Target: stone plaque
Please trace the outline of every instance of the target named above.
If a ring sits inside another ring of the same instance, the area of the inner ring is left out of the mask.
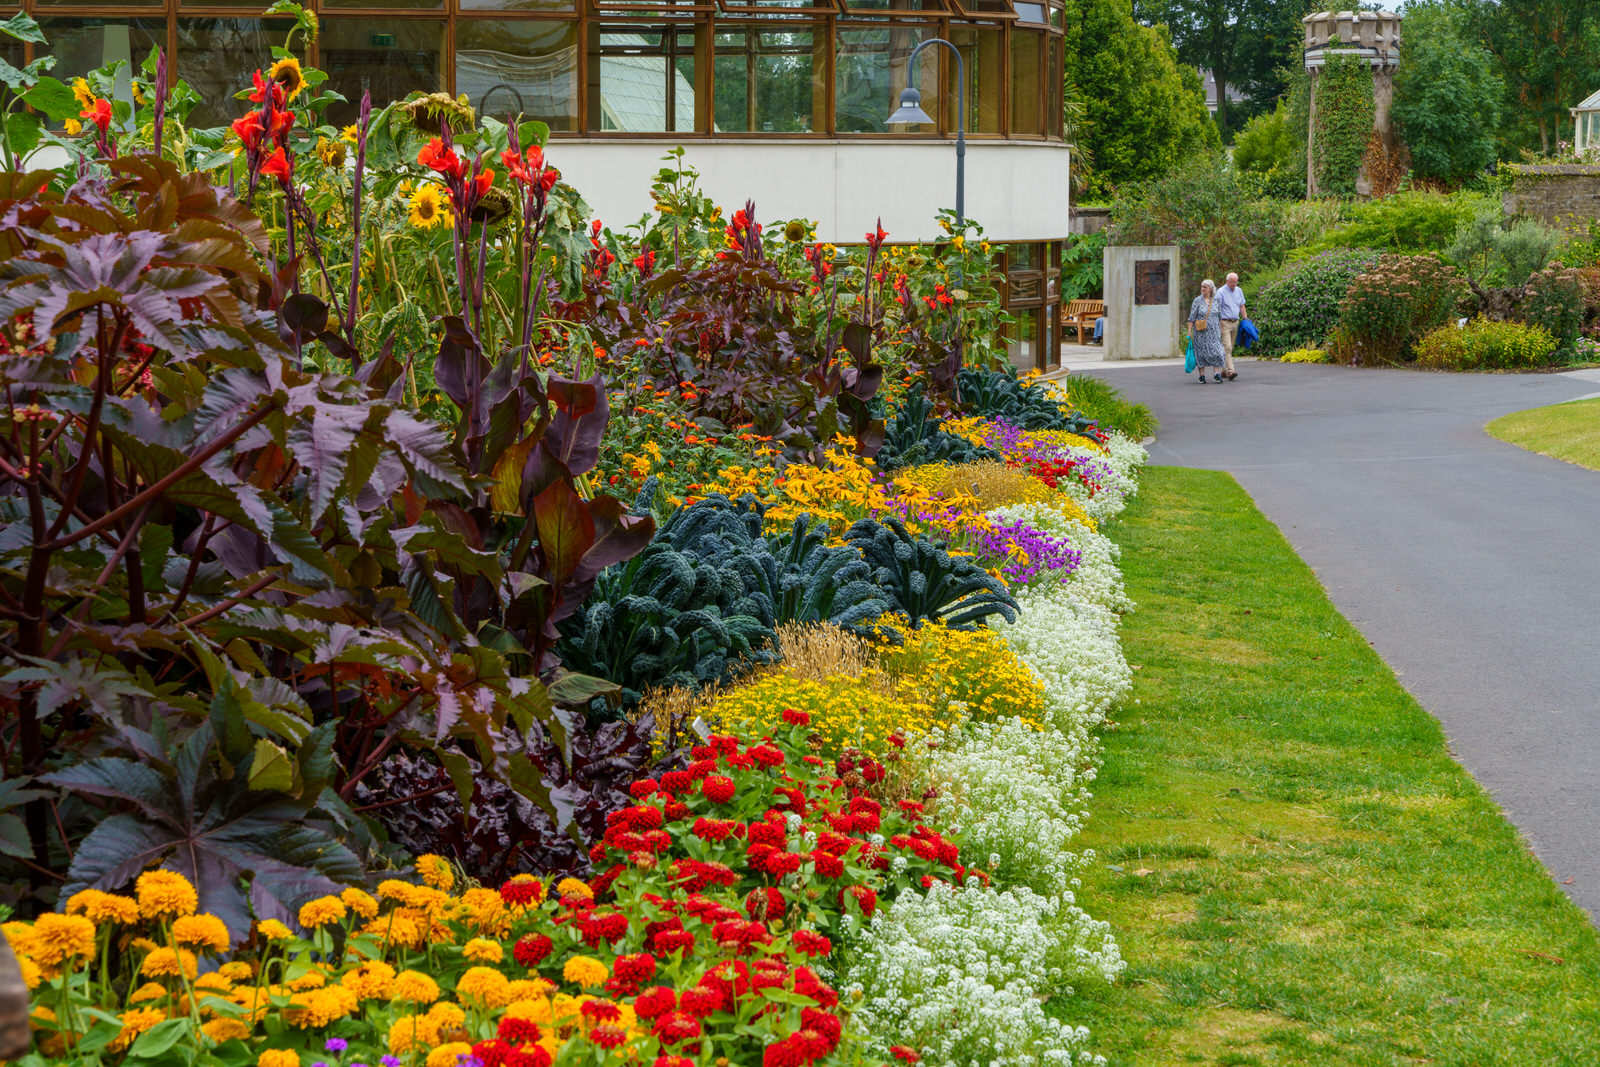
[[[1164,260],[1137,260],[1134,264],[1134,305],[1169,305],[1169,275],[1170,261]]]

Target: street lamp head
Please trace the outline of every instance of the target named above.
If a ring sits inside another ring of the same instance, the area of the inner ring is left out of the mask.
[[[886,120],[889,125],[916,123],[932,124],[933,120],[920,106],[921,95],[918,89],[909,86],[901,91],[899,108]]]

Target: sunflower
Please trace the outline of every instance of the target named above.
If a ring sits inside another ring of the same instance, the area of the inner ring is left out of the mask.
[[[343,128],[340,133],[341,140],[350,144],[357,144],[359,132],[357,124],[352,124]]]
[[[453,216],[444,203],[444,199],[438,187],[431,184],[423,184],[412,195],[409,202],[409,221],[413,226],[428,229],[440,224],[453,225]]]
[[[72,88],[73,96],[82,109],[86,110],[94,107],[95,95],[84,78],[80,77],[73,80]]]
[[[75,119],[67,118],[64,122],[64,132],[69,136],[76,136],[82,132],[82,123]]]
[[[269,77],[280,85],[285,90],[285,102],[291,102],[307,85],[298,59],[290,55],[275,62],[269,70]]]

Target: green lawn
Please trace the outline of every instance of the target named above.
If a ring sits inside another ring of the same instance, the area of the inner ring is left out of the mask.
[[[1509,414],[1492,421],[1485,428],[1489,434],[1520,447],[1600,471],[1600,397],[1530,409]]]
[[[1442,731],[1329,601],[1314,575],[1229,475],[1193,469],[1151,468],[1138,499],[1113,528],[1136,611],[1124,623],[1125,650],[1136,671],[1133,693],[1110,732],[1082,846],[1097,849],[1079,898],[1093,915],[1111,922],[1130,965],[1116,985],[1092,984],[1057,1003],[1063,1017],[1088,1026],[1110,1064],[1292,1064],[1589,1065],[1600,1063],[1600,940],[1582,912],[1568,902],[1491,800],[1447,754]]]

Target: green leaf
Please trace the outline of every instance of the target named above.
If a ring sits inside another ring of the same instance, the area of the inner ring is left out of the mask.
[[[52,122],[59,122],[79,116],[80,108],[71,88],[57,78],[44,76],[30,89],[21,95],[22,100],[28,105],[45,113]]]
[[[295,793],[295,764],[283,748],[263,738],[256,741],[254,755],[248,778],[249,787],[251,791],[272,790],[285,793]]]
[[[155,1026],[141,1035],[133,1044],[127,1053],[130,1058],[153,1058],[166,1052],[182,1038],[187,1031],[190,1024],[189,1019],[169,1019]]]
[[[42,134],[42,125],[38,115],[24,111],[17,111],[5,117],[6,129],[12,150],[20,160],[36,148]]]
[[[48,42],[36,21],[26,13],[20,12],[10,18],[0,22],[0,33],[4,33],[19,41],[43,44]]]
[[[616,683],[589,675],[576,673],[563,673],[552,682],[548,688],[550,699],[557,704],[579,707],[587,705],[594,697],[616,693],[620,688]]]

